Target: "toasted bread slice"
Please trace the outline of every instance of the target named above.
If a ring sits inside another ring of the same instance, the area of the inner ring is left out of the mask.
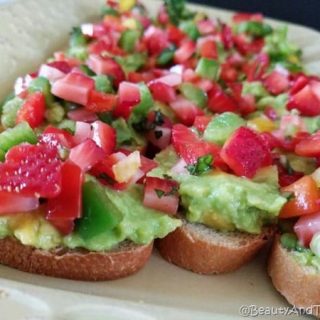
[[[156,241],[156,246],[163,257],[168,261],[178,266],[200,274],[215,274],[231,272],[239,268],[253,258],[258,251],[272,238],[274,232],[272,228],[266,228],[260,235],[252,235],[247,233],[235,232],[229,232],[227,233],[219,232],[200,224],[191,223],[184,221],[183,226],[179,228],[164,238]]]
[[[69,250],[64,248],[50,251],[40,250],[33,247],[24,245],[14,238],[5,238],[0,241],[0,263],[26,272],[34,273],[48,276],[87,281],[93,281],[112,280],[128,276],[137,272],[145,265],[151,254],[153,246],[152,244],[142,246],[136,245],[130,242],[125,242],[118,248],[112,251],[100,252],[90,252],[86,250]]]
[[[295,260],[292,253],[282,247],[279,236],[276,236],[269,259],[268,268],[268,273],[276,289],[287,299],[290,304],[300,308],[311,308],[307,311],[312,310],[312,313],[318,317],[320,316],[320,275],[314,268],[301,265]]]

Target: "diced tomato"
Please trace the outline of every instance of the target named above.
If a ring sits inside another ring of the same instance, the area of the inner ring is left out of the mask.
[[[77,121],[75,127],[75,133],[73,138],[75,145],[77,145],[83,142],[88,139],[92,139],[92,129],[91,124],[85,122]]]
[[[108,75],[113,77],[115,86],[118,86],[121,82],[125,80],[125,75],[120,65],[115,61],[111,58],[107,57],[102,57],[98,55],[92,55],[94,54],[90,55],[87,61],[89,68],[93,70],[97,75],[103,74]]]
[[[233,46],[234,45],[233,40],[233,36],[231,28],[228,25],[224,24],[223,23],[221,34],[221,39],[223,43],[225,49],[231,49]]]
[[[245,55],[262,52],[261,51],[264,45],[264,39],[262,38],[251,39],[247,38],[245,34],[239,34],[232,37],[235,45],[240,53],[244,55]]]
[[[119,95],[118,103],[115,108],[113,113],[117,117],[122,117],[126,119],[129,117],[132,110],[134,106],[135,106],[140,102],[141,96],[140,98],[140,93],[139,86],[136,84],[131,83],[127,82],[121,82],[119,86],[118,96]]]
[[[55,198],[49,200],[47,204],[47,210],[46,219],[59,229],[58,230],[64,234],[69,234],[72,230],[66,229],[65,226],[73,226],[69,223],[72,222],[76,219],[81,217],[82,197],[82,186],[84,178],[84,175],[81,169],[76,165],[69,160],[62,165],[61,172],[62,177],[61,190],[60,194]]]
[[[294,226],[294,230],[298,237],[299,241],[303,246],[308,247],[311,241],[314,234],[320,231],[320,213],[313,213],[315,214],[310,214],[301,216]]]
[[[146,174],[150,171],[158,166],[157,162],[144,156],[140,155],[141,163],[141,167],[140,169]]]
[[[42,137],[44,135],[52,136],[55,139],[64,147],[69,148],[73,147],[74,143],[74,137],[72,134],[65,130],[54,127],[50,125],[43,131]]]
[[[219,154],[220,148],[213,144],[203,141],[193,132],[187,127],[181,124],[177,124],[173,126],[172,135],[172,143],[175,150],[178,154],[180,156],[185,160],[187,164],[192,164],[196,163],[199,157],[210,154],[213,155],[215,162],[219,158]]]
[[[229,64],[227,63],[223,63],[221,66],[221,72],[220,77],[223,81],[228,82],[233,82],[237,81],[238,75],[238,71],[233,67]]]
[[[89,96],[90,93],[93,89],[95,85],[94,80],[87,76],[82,74],[76,73],[70,73],[63,78],[55,82],[52,87],[52,94],[62,99],[76,103],[84,106],[88,104]]]
[[[236,112],[238,111],[238,107],[234,99],[227,94],[222,90],[220,86],[216,85],[214,85],[212,89],[208,92],[208,106],[210,110],[214,112],[221,113],[229,111],[232,112]]]
[[[98,146],[102,148],[107,156],[114,152],[114,150],[116,146],[116,133],[114,128],[113,128],[109,125],[101,121],[97,121],[93,123],[92,122],[92,127],[93,133],[92,138]]]
[[[240,12],[233,15],[232,19],[234,23],[239,23],[243,22],[250,21],[262,22],[263,20],[263,15],[260,13],[252,13]]]
[[[54,62],[47,63],[47,66],[54,68],[60,71],[65,74],[71,73],[72,67],[67,61],[52,61]]]
[[[30,197],[21,195],[11,192],[0,191],[0,216],[3,215],[13,214],[14,213],[29,212],[38,208],[39,204],[39,202],[38,198],[34,197]]]
[[[320,114],[320,101],[316,95],[314,93],[310,84],[306,84],[302,89],[292,96],[291,96],[287,105],[287,108],[290,110],[294,109],[298,109],[302,115],[309,116],[315,116]]]
[[[226,142],[223,147],[221,151],[221,157],[235,173],[239,176],[244,176],[248,178],[252,178],[256,174],[257,170],[261,168],[272,164],[272,159],[270,151],[265,144],[258,134],[257,134],[250,129],[245,127],[241,127],[236,130]]]
[[[193,125],[199,132],[204,132],[208,125],[212,119],[212,116],[202,115],[204,116],[196,116]]]
[[[86,108],[87,110],[95,113],[99,113],[111,111],[115,106],[117,102],[117,96],[112,94],[108,94],[104,93],[93,90],[90,92],[88,104],[87,103]]]
[[[181,43],[186,37],[185,33],[180,29],[175,26],[170,24],[167,29],[168,39],[169,41],[173,43],[177,46],[179,46]]]
[[[208,19],[204,20],[200,20],[198,23],[197,21],[197,27],[201,35],[206,35],[214,33],[217,25],[217,23],[212,20]]]
[[[281,147],[281,145],[277,138],[269,132],[263,132],[260,134],[260,138],[264,141],[265,144],[269,149],[271,152],[274,148]]]
[[[300,172],[296,172],[291,170],[289,173],[280,163],[277,163],[278,170],[279,184],[281,187],[285,187],[290,185],[292,184],[304,176],[304,174]]]
[[[152,55],[157,55],[159,54],[170,45],[169,44],[167,33],[163,30],[159,28],[155,28],[153,25],[146,30],[145,34],[145,38],[149,52]]]
[[[6,155],[6,162],[0,164],[0,187],[1,191],[14,192],[26,196],[40,198],[51,198],[55,197],[60,193],[61,187],[61,162],[58,158],[57,149],[45,144],[33,145],[25,144],[21,144],[10,149]]]
[[[23,103],[22,107],[18,110],[17,114],[16,123],[25,122],[23,121],[28,122],[31,127],[35,128],[42,124],[44,120],[45,112],[45,108],[46,104],[44,95],[40,92],[36,92],[34,93],[30,93],[27,97],[26,101]]]
[[[180,64],[187,62],[187,61],[195,52],[196,47],[194,42],[190,40],[188,40],[181,44],[180,48],[179,48],[175,51],[174,58],[175,63]]]
[[[47,78],[50,82],[52,84],[58,80],[63,78],[63,77],[67,74],[63,72],[59,70],[59,69],[49,65],[50,64],[43,64],[40,68],[39,72],[39,76]]]
[[[169,103],[175,100],[176,98],[176,93],[174,88],[164,83],[157,81],[151,81],[148,85],[154,99],[155,100],[165,103]]]
[[[203,38],[205,39],[200,39],[198,42],[198,48],[200,56],[206,58],[213,59],[217,59],[218,55],[217,46],[215,41],[209,38]]]
[[[155,82],[159,82],[167,85],[171,87],[175,87],[180,85],[182,82],[182,78],[181,74],[175,73],[170,73],[154,80]]]
[[[296,144],[295,149],[295,153],[301,156],[308,157],[320,157],[320,131],[316,133],[307,137]]]
[[[176,115],[182,123],[188,126],[190,126],[194,123],[196,115],[197,116],[202,115],[204,114],[202,110],[198,108],[195,104],[188,100],[180,96],[176,98],[176,100],[170,103],[171,108],[172,108]]]
[[[269,57],[266,53],[261,53],[256,56],[256,58],[247,63],[245,63],[242,67],[243,71],[246,75],[247,79],[247,81],[251,82],[252,81],[260,80],[267,70],[269,66],[270,60],[269,62]]]
[[[90,139],[88,139],[83,142],[70,150],[69,159],[81,168],[85,172],[91,169],[94,165],[100,161],[105,157],[105,153],[101,147],[97,146],[95,142]]]
[[[288,186],[281,189],[282,192],[286,192],[293,193],[294,199],[289,200],[282,208],[279,217],[282,218],[290,218],[315,213],[319,211],[320,207],[318,203],[319,196],[317,184],[311,176],[305,176]]]
[[[292,82],[293,82],[292,86],[290,90],[290,94],[293,95],[300,91],[303,87],[309,83],[309,80],[307,76],[303,74],[298,74],[300,75],[295,78],[294,78]]]
[[[274,71],[268,75],[264,81],[264,84],[267,90],[271,93],[275,95],[277,95],[284,92],[289,89],[289,81],[288,76],[284,74],[277,71]]]
[[[162,150],[163,149],[169,145],[171,141],[171,138],[172,130],[169,128],[164,127],[160,126],[156,126],[152,131],[148,132],[147,137],[148,141],[149,141],[155,146]]]
[[[103,54],[105,52],[109,52],[112,48],[112,41],[109,36],[105,36],[100,38],[95,41],[91,42],[88,47],[88,50],[90,54],[99,55]]]
[[[179,197],[177,191],[178,186],[176,181],[171,180],[163,179],[151,177],[147,177],[145,184],[143,204],[147,207],[157,210],[162,211],[171,215],[175,215],[177,212],[179,204]]]

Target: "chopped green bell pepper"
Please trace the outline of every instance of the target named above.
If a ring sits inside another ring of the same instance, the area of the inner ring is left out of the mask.
[[[272,27],[268,24],[257,21],[245,21],[247,22],[243,22],[236,26],[236,31],[239,33],[246,33],[251,35],[255,37],[264,37],[272,33]]]
[[[218,62],[216,60],[205,58],[201,58],[198,63],[195,71],[196,71],[197,74],[202,77],[210,80],[217,81],[219,77],[220,66]]]
[[[2,110],[1,121],[1,125],[5,128],[7,128],[14,127],[16,123],[16,119],[18,110],[22,107],[23,101],[21,98],[17,97],[14,98],[8,101],[3,105]]]
[[[141,35],[141,32],[138,30],[132,30],[128,29],[130,30],[125,30],[121,35],[119,42],[119,46],[124,50],[129,53],[133,52],[135,48],[135,46]]]
[[[200,37],[200,33],[197,27],[195,22],[191,20],[187,21],[182,21],[179,26],[179,27],[182,31],[188,35],[188,37],[194,41],[195,41]]]
[[[184,83],[180,86],[180,90],[183,95],[186,99],[191,101],[201,108],[205,108],[205,107],[207,104],[207,95],[203,90],[196,86],[190,83]]]
[[[107,93],[112,93],[114,92],[113,88],[113,84],[111,79],[108,76],[104,75],[99,75],[92,78],[95,80],[95,87],[96,91]]]
[[[144,66],[147,60],[147,58],[146,54],[142,53],[134,53],[126,56],[119,56],[115,57],[116,62],[120,64],[122,68],[126,73],[133,72],[137,71],[138,70]]]
[[[173,61],[174,55],[176,49],[173,45],[172,47],[167,48],[162,51],[159,56],[158,56],[156,61],[157,65],[163,66],[168,64]]]
[[[82,201],[83,205],[83,215],[81,219],[77,221],[76,231],[85,241],[99,235],[109,230],[113,230],[120,222],[122,219],[122,215],[120,211],[111,203],[106,195],[102,186],[97,182],[92,181],[84,182],[82,195],[83,197]]]
[[[30,84],[28,88],[28,91],[33,93],[34,92],[41,92],[44,94],[46,102],[47,107],[51,107],[54,101],[54,98],[51,92],[51,85],[48,79],[44,77],[38,77],[34,79],[33,79]]]

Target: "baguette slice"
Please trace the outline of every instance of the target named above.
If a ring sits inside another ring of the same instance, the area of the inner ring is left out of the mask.
[[[268,273],[272,280],[274,286],[287,300],[291,304],[297,307],[307,309],[308,313],[312,310],[312,314],[318,317],[320,316],[320,274],[315,272],[314,268],[302,266],[297,262],[289,251],[282,247],[279,235],[275,239],[269,258],[268,267]],[[311,307],[318,305],[318,307]]]
[[[163,258],[176,265],[199,274],[215,274],[231,272],[239,268],[252,259],[255,255],[272,237],[274,233],[273,228],[265,228],[262,233],[258,235],[254,235],[238,232],[233,232],[225,233],[219,232],[200,224],[191,223],[184,221],[183,226],[179,228],[164,238],[156,241],[156,245]]]
[[[93,281],[112,280],[128,276],[137,272],[147,263],[152,251],[153,243],[142,246],[136,245],[131,242],[125,242],[118,248],[114,250],[105,252],[90,252],[86,250],[76,250],[60,249],[48,251],[37,249],[33,247],[24,245],[14,238],[11,237],[0,240],[0,263],[26,272],[55,277],[86,281]]]

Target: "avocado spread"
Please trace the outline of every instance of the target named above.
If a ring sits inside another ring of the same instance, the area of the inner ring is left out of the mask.
[[[48,222],[44,218],[41,212],[24,213],[7,216],[0,218],[0,238],[4,238],[8,236],[15,236],[21,243],[45,250],[49,250],[54,248],[63,246],[71,249],[81,247],[93,251],[98,251],[109,250],[115,247],[125,240],[130,240],[137,244],[148,244],[156,238],[162,238],[181,225],[180,221],[160,212],[144,207],[142,203],[142,188],[139,186],[135,186],[127,190],[118,192],[107,188],[103,188],[109,200],[113,203],[114,207],[122,213],[122,219],[117,226],[113,229],[100,234],[93,238],[84,240],[77,232],[77,229],[71,234],[65,237],[61,236],[59,232]]]

